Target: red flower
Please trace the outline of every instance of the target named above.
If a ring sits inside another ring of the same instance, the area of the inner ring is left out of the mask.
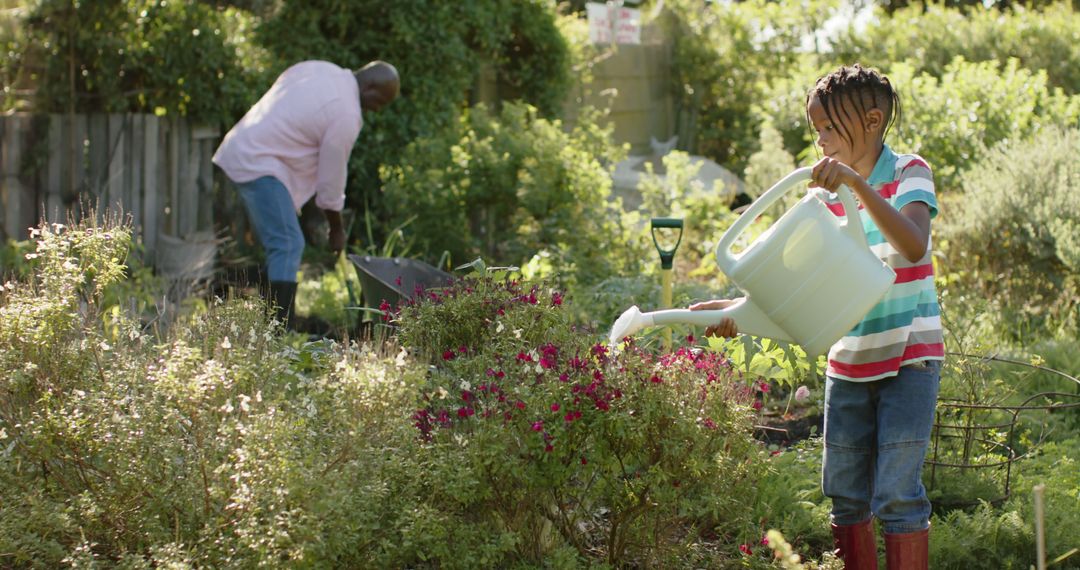
[[[552,297],[552,306],[560,306],[563,301],[562,295],[558,292],[553,292]]]
[[[752,405],[753,409],[756,410],[760,410],[762,407],[762,402],[759,400],[755,400]]]
[[[580,460],[581,465],[585,465],[587,464],[587,460],[583,455]]]
[[[559,379],[560,382],[567,382],[569,377],[567,373],[563,372],[565,373],[560,374]]]
[[[717,426],[713,420],[709,418],[706,418],[703,422],[703,424],[706,428],[711,429],[716,429]]]
[[[663,382],[663,380],[659,377],[656,375],[654,375],[650,378],[650,382],[654,384],[659,384]]]
[[[468,407],[460,407],[457,412],[458,417],[463,419],[473,415],[475,413],[473,409]]]
[[[549,444],[547,444],[545,448],[545,452],[549,452],[549,453],[553,451],[553,445]]]
[[[769,544],[769,541],[767,537],[768,536],[763,536],[761,540],[761,545],[766,546],[770,545]]]
[[[456,355],[454,351],[452,350],[447,350],[443,352],[442,358],[446,361],[452,360]]]
[[[525,403],[521,401],[517,401],[515,405],[519,410],[524,410],[526,407]]]
[[[532,423],[531,427],[532,431],[536,431],[538,432],[543,430],[543,422],[544,421],[540,420],[533,423]]]
[[[402,278],[403,277],[399,276],[395,279],[395,285],[400,286],[401,286],[402,282]]]
[[[558,412],[561,406],[557,403],[553,403],[550,407],[551,411],[554,412]]]
[[[749,545],[747,544],[741,544],[739,547],[740,552],[741,552],[746,555],[752,555],[752,551]]]

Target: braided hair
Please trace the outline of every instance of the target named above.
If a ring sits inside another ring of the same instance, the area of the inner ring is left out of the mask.
[[[887,77],[877,71],[856,63],[850,66],[843,66],[819,79],[807,95],[807,108],[812,97],[817,97],[830,121],[837,127],[842,138],[850,144],[853,138],[845,125],[850,123],[837,120],[841,116],[849,120],[857,118],[860,125],[864,124],[866,113],[875,108],[883,112],[886,122],[882,137],[886,136],[893,124],[900,120],[901,108],[898,94]],[[854,110],[857,117],[852,117],[849,108]],[[812,124],[807,112],[807,124]]]

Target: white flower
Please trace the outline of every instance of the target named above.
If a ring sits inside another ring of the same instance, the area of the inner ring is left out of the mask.
[[[796,391],[794,396],[796,401],[801,402],[805,401],[810,397],[810,391],[805,385],[801,385]]]
[[[234,408],[231,403],[231,399],[230,399],[219,409],[224,413],[231,413],[234,409]]]
[[[228,337],[225,337],[221,344],[221,348],[226,349],[230,349],[232,346],[230,341]]]
[[[501,333],[505,328],[502,322],[498,320],[496,329],[496,333]]]

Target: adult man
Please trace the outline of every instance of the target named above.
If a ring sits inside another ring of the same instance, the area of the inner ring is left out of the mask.
[[[277,316],[290,329],[304,239],[297,215],[301,206],[313,197],[317,206],[323,210],[329,225],[329,246],[336,255],[344,248],[346,238],[341,218],[349,157],[363,124],[362,111],[378,111],[396,98],[399,91],[399,76],[393,65],[375,60],[355,72],[324,61],[304,61],[286,69],[263,96],[227,134],[212,159],[237,186],[257,236],[266,251],[270,303],[277,308]]]

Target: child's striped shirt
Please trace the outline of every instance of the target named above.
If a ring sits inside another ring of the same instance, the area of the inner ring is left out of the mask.
[[[900,254],[885,238],[869,215],[860,204],[860,215],[871,250],[896,271],[896,279],[882,300],[846,335],[834,344],[829,353],[827,375],[853,381],[871,381],[896,375],[901,366],[924,360],[944,360],[943,334],[931,255],[932,243],[928,242],[927,251],[921,259],[913,263]],[[932,218],[938,214],[933,178],[928,164],[918,155],[910,154],[896,155],[886,144],[868,180],[869,185],[898,210],[913,202],[927,203]],[[836,215],[844,215],[843,206],[837,201],[828,205]]]

